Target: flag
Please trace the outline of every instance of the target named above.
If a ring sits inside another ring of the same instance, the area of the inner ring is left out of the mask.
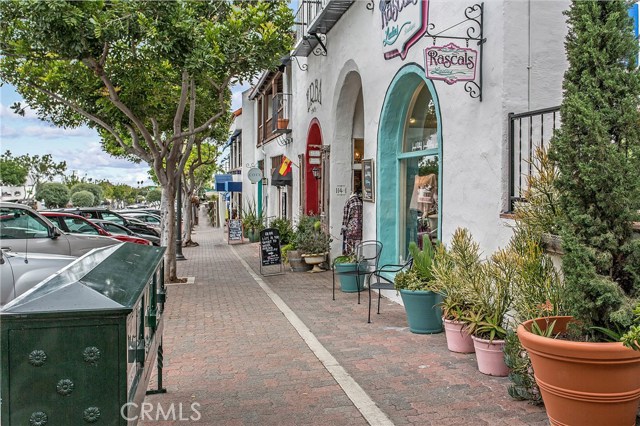
[[[281,165],[279,170],[279,174],[282,176],[286,176],[291,170],[291,160],[285,156],[283,154],[283,157]]]

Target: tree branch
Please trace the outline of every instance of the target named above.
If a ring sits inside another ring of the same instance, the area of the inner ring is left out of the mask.
[[[184,113],[186,107],[187,97],[189,90],[189,83],[190,81],[188,72],[185,70],[183,70],[182,75],[182,80],[180,100],[174,117],[173,126],[174,135],[181,133],[181,125]]]

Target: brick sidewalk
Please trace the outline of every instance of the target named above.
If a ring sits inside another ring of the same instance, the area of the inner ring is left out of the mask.
[[[165,316],[165,384],[168,394],[148,396],[145,401],[162,407],[165,413],[172,402],[177,409],[182,405],[183,419],[200,414],[200,419],[191,423],[206,425],[358,425],[367,423],[355,406],[285,317],[236,257],[237,252],[257,273],[259,268],[258,244],[226,245],[221,230],[201,225],[193,237],[201,246],[182,250],[187,260],[179,263],[179,276],[195,276],[195,284],[170,285]],[[288,272],[281,276],[262,277],[263,281],[293,310],[326,349],[396,425],[548,425],[544,408],[513,400],[507,394],[508,379],[485,376],[477,371],[474,355],[453,354],[447,350],[444,335],[417,335],[408,331],[403,307],[384,299],[380,315],[374,315],[372,324],[367,324],[367,294],[363,293],[362,305],[356,303],[357,295],[337,292],[336,301],[331,301],[331,272],[313,274]],[[187,421],[147,421],[140,425],[185,425]],[[196,402],[197,414],[189,407]],[[150,415],[156,418],[155,407]]]

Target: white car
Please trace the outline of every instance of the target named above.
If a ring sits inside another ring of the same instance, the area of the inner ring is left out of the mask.
[[[19,253],[2,250],[0,256],[0,308],[4,305],[29,290],[42,281],[68,265],[78,258],[71,256],[37,253]]]
[[[35,253],[48,253],[79,257],[93,249],[117,244],[120,242],[109,237],[94,235],[80,235],[64,233],[48,219],[27,206],[14,203],[0,202],[0,248],[14,252]]]

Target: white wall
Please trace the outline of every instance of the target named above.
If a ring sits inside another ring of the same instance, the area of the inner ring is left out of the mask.
[[[456,227],[468,227],[487,253],[506,244],[511,234],[507,220],[500,218],[507,196],[506,169],[507,163],[507,113],[556,106],[560,104],[562,75],[566,67],[563,44],[567,28],[561,11],[569,5],[568,1],[537,1],[507,0],[485,2],[483,85],[482,102],[468,96],[462,83],[450,85],[440,81],[434,83],[440,103],[443,149],[442,238],[448,242]],[[331,146],[330,192],[334,195],[337,184],[351,188],[351,141],[354,129],[351,124],[360,86],[364,108],[364,128],[360,129],[365,139],[365,158],[376,158],[378,142],[379,119],[388,87],[400,68],[412,62],[424,67],[424,48],[432,44],[432,38],[424,38],[413,46],[405,60],[398,58],[384,60],[381,47],[380,12],[367,10],[364,2],[355,2],[326,37],[327,56],[311,56],[298,59],[309,67],[306,72],[300,71],[296,64],[292,64],[294,103],[292,120],[294,144],[286,149],[288,157],[297,160],[297,154],[305,151],[309,123],[316,117],[320,122],[324,144]],[[436,25],[436,32],[464,19],[464,9],[470,5],[468,1],[430,0],[429,22]],[[376,208],[397,208],[364,202],[364,239],[376,238]],[[313,114],[306,111],[306,88],[316,79],[322,79],[322,103]],[[339,235],[344,197],[332,196],[330,216],[331,233],[335,236]],[[462,40],[438,40],[438,44],[451,41],[464,45]],[[294,207],[301,203],[294,189]],[[385,182],[375,181],[380,190],[384,190]],[[298,182],[297,171],[294,167],[294,185]],[[340,246],[337,242],[333,245],[334,255]],[[451,34],[459,35],[461,31],[452,30]]]

